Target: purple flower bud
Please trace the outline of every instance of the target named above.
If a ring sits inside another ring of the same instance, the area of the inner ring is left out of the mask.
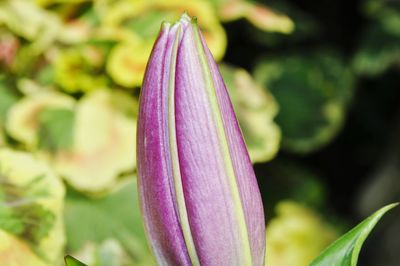
[[[225,86],[216,64],[202,36],[195,19],[190,19],[185,13],[178,23],[172,24],[164,23],[149,60],[141,93],[137,135],[138,183],[142,210],[146,231],[159,265],[263,265],[265,248],[265,223],[262,202],[257,182],[247,150]]]

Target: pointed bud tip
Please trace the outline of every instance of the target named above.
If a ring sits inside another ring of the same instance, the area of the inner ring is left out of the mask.
[[[164,21],[161,23],[161,27],[160,32],[164,32],[169,30],[171,26],[171,23],[167,22],[168,21]]]
[[[188,23],[192,24],[197,25],[197,18],[196,16],[190,17],[187,11],[184,11],[184,12],[181,17],[178,23],[185,25],[190,24]]]
[[[191,20],[190,16],[189,16],[187,11],[184,11],[182,15],[181,16],[180,21],[184,22],[182,21],[189,22]]]

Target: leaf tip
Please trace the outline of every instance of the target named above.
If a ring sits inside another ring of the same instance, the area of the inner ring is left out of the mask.
[[[73,257],[69,255],[66,255],[64,258],[64,259],[66,266],[87,266],[87,265],[81,262]]]

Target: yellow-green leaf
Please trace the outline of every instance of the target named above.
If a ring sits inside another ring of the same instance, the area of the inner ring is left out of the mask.
[[[67,255],[66,257],[65,255],[65,260],[66,266],[85,266],[87,265],[83,263],[74,258],[74,257]]]
[[[370,233],[377,223],[386,212],[398,205],[398,203],[394,203],[386,206],[382,208],[369,217],[354,228],[341,237],[332,244],[324,251],[309,265],[311,266],[356,266],[361,248],[364,242]]]

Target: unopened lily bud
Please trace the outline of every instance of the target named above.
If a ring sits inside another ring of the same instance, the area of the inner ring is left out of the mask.
[[[247,150],[224,83],[214,60],[205,43],[195,19],[191,18],[184,14],[179,22],[171,25],[164,23],[149,59],[141,93],[137,137],[138,183],[142,210],[146,231],[159,265],[263,265],[265,249],[265,225],[263,207],[257,182]]]

